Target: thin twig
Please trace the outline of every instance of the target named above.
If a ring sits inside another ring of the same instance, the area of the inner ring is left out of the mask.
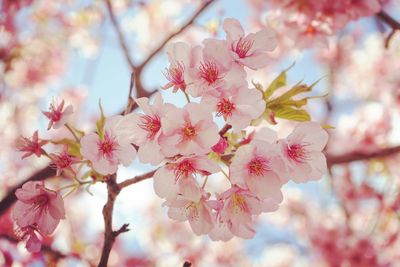
[[[115,241],[116,237],[122,233],[129,231],[128,224],[123,224],[119,230],[113,231],[112,228],[112,223],[114,204],[117,197],[123,188],[128,186],[150,178],[153,176],[156,170],[152,171],[124,181],[118,184],[116,181],[116,176],[115,174],[108,177],[106,181],[107,185],[108,196],[107,201],[103,208],[103,216],[105,227],[104,236],[103,247],[98,267],[106,267],[108,262],[109,256],[113,245]]]
[[[116,181],[116,175],[110,175],[106,181],[107,185],[108,196],[107,201],[103,208],[103,217],[105,226],[103,246],[99,264],[98,263],[98,267],[106,267],[108,263],[109,256],[113,245],[117,236],[122,233],[129,231],[128,224],[124,224],[119,230],[115,231],[112,230],[112,224],[114,204],[117,197],[121,190]]]
[[[385,40],[385,48],[388,48],[390,44],[390,42],[396,31],[400,30],[400,22],[399,22],[393,18],[388,14],[385,11],[381,10],[376,16],[385,23],[392,28],[392,30]]]
[[[153,177],[155,172],[158,170],[154,170],[152,171],[151,171],[141,175],[128,179],[118,184],[119,188],[122,189],[133,184],[135,184],[139,182]]]
[[[107,8],[109,16],[110,16],[111,22],[118,36],[119,43],[125,56],[125,58],[131,70],[133,71],[135,70],[135,66],[128,47],[124,36],[121,30],[116,17],[114,13],[112,5],[111,0],[106,0]]]
[[[400,30],[400,22],[397,21],[384,11],[382,9],[376,16],[388,25],[393,29],[395,29]]]
[[[332,155],[326,154],[328,165],[329,166],[340,164],[349,163],[356,161],[369,160],[369,159],[378,158],[382,158],[394,155],[398,153],[400,153],[400,145],[397,146],[385,148],[379,150],[368,152],[362,152],[356,151],[338,155]]]
[[[129,110],[133,110],[133,106],[135,102],[134,102],[132,97],[132,93],[135,87],[135,74],[133,71],[131,74],[131,78],[129,91],[128,98],[128,102],[124,112],[124,115],[128,114],[131,111]]]
[[[169,41],[175,37],[180,34],[187,28],[194,23],[194,21],[215,1],[213,0],[206,0],[208,1],[203,1],[203,2],[194,14],[176,31],[172,33],[159,44],[156,49],[151,52],[147,57],[138,67],[139,70],[143,69],[143,67],[147,65],[154,57],[156,55],[160,52]]]

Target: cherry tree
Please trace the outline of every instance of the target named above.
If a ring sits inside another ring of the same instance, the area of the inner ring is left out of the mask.
[[[47,266],[265,266],[296,266],[296,262],[324,266],[395,266],[399,260],[398,219],[398,130],[399,110],[398,52],[400,23],[395,19],[399,7],[395,0],[350,1],[224,1],[104,1],[84,3],[77,1],[50,2],[40,0],[6,1],[1,2],[0,45],[2,140],[2,185],[0,207],[0,261],[3,266],[39,264]],[[117,51],[129,70],[118,78],[131,82],[122,87],[113,86],[107,96],[96,100],[96,80],[104,82],[116,73],[112,64],[103,65],[98,60]],[[125,248],[133,236],[140,244],[142,252]],[[118,209],[122,199],[135,205],[139,211]],[[72,86],[68,77],[81,72],[83,79]],[[246,8],[247,16],[238,18],[234,10]],[[79,60],[86,63],[86,71],[76,70]],[[140,212],[133,220],[128,220],[125,213]],[[102,229],[93,229],[92,222],[101,222]],[[98,103],[88,113],[86,103]],[[121,104],[117,92],[126,92]],[[138,219],[147,221],[143,227],[139,227]],[[104,69],[107,78],[95,73]],[[109,113],[112,105],[119,112]]]

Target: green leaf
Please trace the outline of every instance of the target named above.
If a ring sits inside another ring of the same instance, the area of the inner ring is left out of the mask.
[[[69,146],[68,147],[68,153],[73,156],[80,157],[81,157],[80,150],[80,144],[77,142],[76,141],[64,138],[64,139],[56,141],[52,141],[53,144],[57,144],[57,145],[61,144]]]
[[[292,100],[293,102],[292,97],[293,97],[303,93],[310,92],[311,92],[313,88],[320,80],[318,80],[309,86],[300,82],[298,83],[289,90],[280,96],[269,102],[272,105],[277,102],[281,104],[285,102],[285,101],[289,101]],[[309,99],[312,97],[309,97],[304,99],[298,103],[307,103],[307,101],[303,101]]]
[[[73,142],[68,145],[68,153],[73,156],[77,157],[81,157],[80,148],[81,148],[80,144],[76,142]]]
[[[279,74],[277,78],[276,77],[268,87],[264,93],[264,99],[267,101],[273,94],[276,90],[286,85],[287,81],[287,79],[286,72],[290,70],[295,64],[295,62],[293,62],[293,64]]]
[[[104,137],[104,130],[105,118],[103,109],[101,104],[101,100],[99,100],[99,106],[101,114],[101,115],[100,119],[96,122],[97,131],[100,139],[103,139]]]
[[[311,118],[308,112],[304,110],[300,109],[296,109],[289,107],[283,107],[275,111],[275,117],[277,117],[289,120],[296,121],[300,121],[298,122],[305,121],[309,121],[312,119]]]

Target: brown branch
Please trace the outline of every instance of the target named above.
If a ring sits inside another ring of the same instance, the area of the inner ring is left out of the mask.
[[[153,177],[154,173],[158,170],[155,170],[148,172],[139,176],[134,177],[126,180],[118,184],[119,188],[122,189],[133,184],[135,184],[139,182]]]
[[[400,30],[400,23],[393,18],[388,14],[385,11],[381,10],[376,16],[388,25],[393,29],[395,29]]]
[[[112,5],[111,0],[106,0],[107,8],[109,16],[110,16],[111,22],[118,36],[119,43],[122,49],[125,56],[125,58],[131,70],[133,71],[135,70],[135,66],[131,56],[131,54],[127,45],[123,34],[121,30],[116,17],[114,13]]]
[[[106,267],[108,262],[109,256],[113,245],[117,236],[122,233],[129,231],[128,224],[124,224],[118,231],[112,231],[112,224],[114,204],[117,197],[121,190],[116,181],[116,175],[110,175],[106,181],[107,185],[108,196],[107,201],[103,208],[103,217],[105,226],[103,246],[101,255],[98,267]]]
[[[194,23],[194,22],[214,1],[215,0],[207,0],[202,3],[195,13],[176,31],[172,33],[159,44],[156,49],[152,51],[144,61],[137,67],[140,73],[144,66],[145,66],[160,52],[169,41],[175,37],[180,34],[187,28]]]
[[[119,230],[113,231],[112,228],[112,223],[114,204],[117,197],[123,188],[128,186],[139,182],[152,177],[157,170],[154,170],[124,181],[120,183],[116,183],[116,175],[109,176],[106,181],[107,185],[108,196],[107,201],[103,208],[103,217],[105,226],[103,246],[99,264],[98,263],[98,267],[106,267],[108,262],[109,256],[113,245],[115,241],[116,237],[122,233],[129,231],[128,224],[123,224]]]
[[[382,21],[392,28],[392,30],[385,40],[385,48],[388,48],[391,40],[394,35],[396,31],[400,30],[400,23],[384,11],[382,9],[376,16]]]
[[[400,145],[398,146],[390,147],[375,151],[369,152],[360,152],[356,151],[343,154],[339,155],[331,155],[327,154],[326,156],[327,158],[328,166],[332,166],[334,165],[348,163],[352,162],[357,161],[367,160],[375,158],[382,158],[394,155],[398,153],[400,153]]]

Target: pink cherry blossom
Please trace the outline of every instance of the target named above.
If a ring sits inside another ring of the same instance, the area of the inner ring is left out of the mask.
[[[269,57],[266,53],[272,51],[276,48],[277,44],[275,33],[270,29],[264,28],[256,33],[252,33],[245,36],[244,31],[238,20],[231,18],[226,18],[223,23],[223,28],[227,35],[226,40],[228,46],[231,51],[231,58],[236,62],[255,70],[266,67],[267,66]]]
[[[76,163],[78,160],[77,158],[73,156],[68,153],[68,146],[64,146],[64,148],[60,153],[56,153],[50,154],[51,157],[55,168],[57,169],[56,174],[56,176],[59,176],[62,172],[64,170],[68,170],[74,173],[73,169],[72,168],[72,164]]]
[[[116,172],[120,163],[127,167],[132,162],[136,155],[136,150],[131,144],[133,140],[129,117],[119,115],[106,118],[104,128],[104,135],[102,139],[97,133],[90,133],[84,136],[81,140],[81,154],[92,163],[94,170],[103,175],[108,175]]]
[[[235,64],[231,64],[232,62],[229,51],[227,50],[224,42],[219,40],[204,40],[204,48],[201,56],[195,64],[195,66],[189,69],[186,76],[186,80],[188,81],[188,85],[187,92],[191,95],[195,97],[201,96],[207,93],[213,92],[216,87],[227,86],[244,81],[246,77],[246,73],[241,66]]]
[[[170,64],[169,68],[167,68],[164,74],[169,82],[161,88],[166,89],[173,87],[173,93],[180,89],[185,91],[188,83],[184,80],[188,69],[193,67],[199,60],[201,53],[201,47],[197,46],[192,48],[187,44],[183,42],[177,42],[167,46],[166,51]]]
[[[168,216],[172,219],[182,222],[188,220],[191,227],[193,231],[196,235],[208,234],[212,229],[214,224],[212,214],[212,210],[208,202],[208,196],[203,195],[200,200],[196,202],[182,198],[178,198],[172,201],[168,201],[163,204],[169,207]]]
[[[189,103],[182,109],[176,109],[169,111],[161,121],[162,125],[163,134],[160,138],[161,151],[167,156],[197,154],[204,154],[209,152],[212,146],[216,144],[219,140],[218,128],[212,118],[211,114],[207,108],[197,103]]]
[[[31,139],[25,138],[27,137],[22,137],[19,141],[18,147],[18,151],[25,152],[22,156],[22,160],[23,159],[30,156],[34,154],[38,157],[39,157],[45,153],[45,151],[41,147],[48,143],[46,140],[40,140],[38,136],[38,131],[35,131]]]
[[[43,112],[43,113],[49,120],[48,128],[49,130],[52,126],[55,130],[61,127],[66,123],[70,116],[73,112],[73,109],[71,105],[68,105],[64,110],[64,101],[63,99],[59,105],[54,99],[53,101],[50,105],[50,108],[48,112]]]
[[[304,182],[310,180],[315,180],[320,179],[327,169],[327,164],[325,156],[321,151],[323,150],[328,140],[328,135],[326,131],[322,129],[318,123],[312,122],[305,122],[298,125],[290,135],[284,140],[279,141],[287,168],[289,177],[296,182]]]
[[[222,116],[228,124],[232,125],[234,131],[239,132],[250,125],[251,120],[258,118],[265,111],[265,103],[263,100],[261,92],[255,89],[249,89],[246,82],[242,82],[241,84],[236,84],[229,87],[219,87],[213,95],[209,94],[203,96],[201,104],[209,106],[216,112],[217,116]]]
[[[44,235],[49,235],[53,233],[61,219],[65,218],[64,204],[60,194],[58,192],[47,189],[42,181],[36,182],[29,181],[22,186],[22,188],[18,189],[15,194],[18,199],[14,207],[12,214],[12,218],[20,228],[28,227],[31,226],[36,227],[39,232]]]
[[[21,228],[17,226],[14,232],[17,238],[26,242],[25,246],[28,251],[32,253],[36,253],[40,251],[41,249],[42,242],[41,241],[37,236],[35,232],[36,228],[34,226],[28,225],[30,226],[23,227]]]
[[[172,104],[164,103],[161,94],[157,93],[154,99],[154,103],[150,104],[148,98],[140,98],[135,100],[138,105],[145,114],[132,113],[126,116],[130,122],[132,130],[133,143],[139,146],[138,155],[139,160],[143,163],[149,163],[155,165],[159,164],[165,158],[161,151],[158,140],[162,132],[161,127],[161,120],[167,112],[175,108]]]
[[[250,144],[242,146],[237,150],[230,166],[230,179],[233,184],[237,184],[243,187],[248,187],[251,192],[261,198],[273,198],[280,202],[283,198],[280,188],[286,180],[286,169],[283,161],[280,156],[278,147],[277,145],[257,140],[253,140]]]
[[[216,217],[216,221],[214,229],[211,231],[210,236],[213,240],[221,240],[228,241],[231,237],[227,231],[228,229],[233,235],[247,239],[254,237],[255,232],[252,226],[253,224],[253,219],[254,215],[258,215],[264,212],[268,212],[275,211],[278,207],[278,203],[281,201],[275,201],[269,200],[265,201],[261,200],[248,190],[235,186],[234,186],[221,194],[219,201],[217,205],[215,203],[211,204],[213,207],[218,206]]]
[[[213,173],[219,172],[220,168],[215,162],[211,160],[205,155],[200,156],[182,157],[176,161],[168,164],[158,169],[154,175],[153,179],[154,183],[154,190],[159,197],[169,200],[177,199],[176,198],[179,194],[185,199],[196,202],[200,200],[202,190],[196,180],[197,173],[202,176],[207,176]]]

